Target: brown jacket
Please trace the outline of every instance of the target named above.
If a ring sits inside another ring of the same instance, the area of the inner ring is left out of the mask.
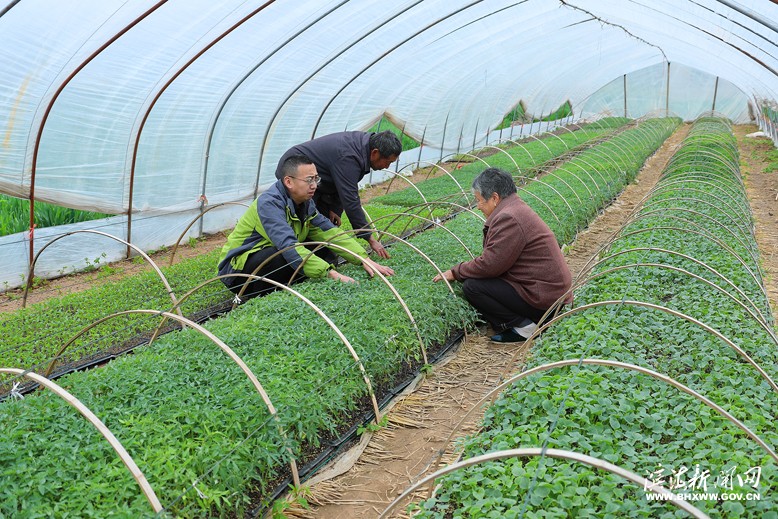
[[[484,238],[482,255],[470,261],[460,263],[451,270],[458,281],[470,278],[500,278],[511,284],[520,296],[532,306],[545,311],[563,294],[571,287],[572,277],[553,233],[537,214],[514,193],[499,202],[484,224]],[[573,302],[571,293],[566,299],[566,303]]]

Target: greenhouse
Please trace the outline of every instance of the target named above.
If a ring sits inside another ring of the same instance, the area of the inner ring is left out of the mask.
[[[0,258],[0,517],[420,517],[719,517],[778,518],[778,234],[778,4],[773,0],[552,0],[268,1],[14,0],[0,3]],[[510,318],[495,318],[485,300],[509,309]]]

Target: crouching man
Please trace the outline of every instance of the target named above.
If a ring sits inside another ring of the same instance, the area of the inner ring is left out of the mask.
[[[510,174],[496,168],[488,168],[473,180],[472,187],[478,208],[486,218],[483,230],[484,237],[482,255],[470,261],[463,262],[433,278],[435,282],[444,279],[462,281],[464,296],[492,326],[496,333],[490,340],[503,343],[524,341],[535,331],[542,316],[571,286],[572,277],[553,233],[545,223],[516,193],[516,187]],[[570,303],[573,296],[569,294],[564,302]]]

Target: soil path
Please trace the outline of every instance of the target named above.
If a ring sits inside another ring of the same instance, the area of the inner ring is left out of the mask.
[[[764,280],[774,317],[778,320],[778,171],[768,171],[768,163],[764,160],[765,152],[774,148],[771,140],[765,137],[755,138],[746,136],[759,130],[756,126],[739,125],[734,127],[734,133],[737,138],[740,155],[741,170],[754,219],[755,233],[765,275]]]
[[[311,510],[295,510],[295,516],[322,519],[375,518],[400,494],[414,482],[433,471],[438,455],[455,426],[478,401],[499,382],[501,373],[507,369],[515,372],[524,361],[528,353],[521,347],[494,344],[488,341],[490,330],[483,328],[478,334],[470,335],[446,363],[436,366],[434,372],[423,380],[416,391],[398,403],[389,413],[389,426],[375,433],[360,458],[350,470],[341,476],[311,486],[310,502],[317,505]],[[591,257],[613,235],[656,183],[663,169],[688,132],[688,124],[676,131],[646,163],[634,182],[567,248],[566,257],[574,278]],[[472,431],[482,413],[475,409],[463,432]],[[447,453],[444,462],[453,460],[453,454]]]

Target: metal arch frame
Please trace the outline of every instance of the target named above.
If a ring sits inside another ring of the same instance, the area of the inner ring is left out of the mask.
[[[438,199],[426,203],[408,207],[407,209],[410,210],[420,207],[439,205],[446,205],[454,207],[461,211],[468,212],[474,216],[478,219],[483,223],[485,222],[485,218],[477,213],[471,208],[463,205]]]
[[[387,187],[387,190],[384,196],[388,195],[388,191],[395,178],[400,178],[406,181],[421,197],[424,202],[428,201],[425,196],[421,191],[416,184],[412,182],[406,177],[400,173],[406,166],[397,172],[393,172],[389,170],[385,170],[393,175]]]
[[[130,176],[128,197],[127,224],[127,232],[128,240],[131,240],[134,186],[136,168],[141,136],[150,115],[157,102],[170,85],[196,61],[209,50],[225,37],[276,1],[274,0],[266,0],[263,4],[239,20],[205,45],[171,75],[151,98],[139,122],[137,118],[133,128],[137,127],[130,139],[132,151],[130,165]]]
[[[467,152],[455,152],[441,157],[440,162],[450,162],[447,157],[462,156],[469,157],[475,160],[469,164],[475,163],[475,161],[479,161],[483,163],[486,167],[490,167],[489,163],[482,158],[474,154]],[[457,169],[462,160],[458,159],[453,169]]]
[[[223,111],[227,104],[238,89],[248,79],[263,65],[278,52],[297,37],[315,25],[345,4],[351,0],[342,0],[342,1],[310,22],[271,51],[261,60],[252,67],[240,80],[236,81],[229,91],[223,96],[218,108],[214,113],[209,124],[207,135],[207,142],[204,152],[202,192],[205,193],[205,186],[207,178],[210,152],[216,127]],[[255,197],[257,192],[259,183],[259,174],[257,174],[254,189]]]
[[[437,168],[441,170],[444,174],[452,179],[459,189],[465,198],[469,203],[468,195],[457,180],[452,173],[448,171],[439,164],[428,161],[417,160],[417,161],[411,164],[416,164],[417,166],[421,164],[426,164],[433,168]],[[404,167],[404,168],[409,166],[409,164]]]
[[[655,263],[645,263],[641,262],[618,266],[609,268],[586,278],[579,284],[578,288],[587,284],[593,280],[607,274],[621,270],[644,267],[657,268],[670,270],[687,275],[710,286],[724,294],[741,307],[759,324],[770,337],[774,343],[778,346],[778,338],[764,319],[764,317],[759,310],[755,308],[758,316],[744,303],[718,285],[700,276],[681,268],[670,265]],[[731,282],[726,278],[719,274],[725,280]]]
[[[721,228],[734,237],[737,242],[744,248],[755,265],[758,265],[758,258],[754,255],[755,251],[744,242],[741,236],[737,235],[732,229],[724,225],[719,221],[714,218],[694,210],[681,207],[674,207],[659,208],[652,211],[636,213],[626,223],[627,225],[636,222],[653,217],[662,218],[668,218],[675,219],[689,223],[696,226],[696,222],[675,215],[674,213],[682,213],[686,212],[700,216],[710,221],[714,222]],[[662,214],[666,212],[670,215]],[[707,228],[706,231],[710,232]]]
[[[423,359],[425,364],[427,364],[426,348],[424,345],[417,323],[405,301],[393,285],[388,281],[384,275],[377,271],[373,271],[389,289],[398,301],[408,317],[419,341]],[[350,255],[355,255],[352,251],[334,243],[317,241],[308,241],[294,244],[277,251],[266,259],[252,271],[251,275],[256,276],[258,272],[268,264],[276,257],[280,255],[284,252],[295,248],[299,246],[318,245],[323,247],[334,248],[347,253]],[[291,284],[298,273],[313,253],[313,250],[309,255],[305,256],[294,272],[288,283]],[[249,283],[244,283],[237,295],[235,299],[239,300],[247,288]],[[351,232],[365,232],[360,229]],[[363,265],[365,265],[364,258],[360,258]],[[233,309],[237,306],[237,302],[233,304]],[[370,229],[371,233],[375,230]],[[317,250],[322,247],[316,247]],[[449,284],[449,288],[453,291]]]
[[[538,200],[543,206],[550,211],[552,215],[556,220],[559,225],[563,225],[559,218],[553,210],[544,200],[534,193],[520,186],[517,190],[518,191],[529,194],[534,198]]]
[[[627,172],[626,170],[632,165],[641,166],[642,162],[638,164],[638,159],[634,152],[630,148],[626,148],[626,152],[622,144],[618,139],[625,135],[627,131],[616,135],[611,139],[606,140],[598,147],[601,149],[608,145],[614,146],[620,152],[620,156],[624,158],[625,175]],[[626,156],[627,154],[631,155],[632,160],[632,164],[626,161]],[[626,141],[626,138],[622,139]]]
[[[656,304],[639,301],[622,299],[624,300],[607,300],[586,304],[557,315],[537,328],[535,332],[525,341],[525,347],[515,352],[499,379],[504,379],[507,371],[514,362],[519,353],[531,347],[535,339],[547,328],[568,316],[585,310],[602,306],[618,305],[642,307],[663,312],[685,320],[701,328],[722,341],[736,352],[740,357],[757,370],[764,380],[778,393],[778,386],[760,365],[756,362],[741,348],[720,332],[699,320],[678,311]]]
[[[596,195],[602,195],[600,189],[600,185],[596,181],[592,175],[581,165],[577,164],[573,161],[569,161],[559,166],[561,167],[556,169],[563,171],[577,178],[586,188],[589,193],[591,199],[594,200]],[[596,193],[592,192],[584,180],[580,178],[578,174],[571,170],[566,168],[571,165],[576,166],[578,170],[583,172],[597,189]]]
[[[595,146],[586,150],[586,153],[592,154],[596,158],[610,161],[615,168],[615,172],[610,176],[612,181],[614,176],[624,183],[627,184],[627,174],[625,165],[621,165],[609,154]]]
[[[644,488],[652,488],[653,492],[664,495],[673,496],[672,492],[659,485],[655,485],[645,478],[604,460],[575,452],[558,449],[536,448],[520,448],[491,452],[451,464],[419,480],[399,495],[381,514],[377,519],[383,519],[413,492],[423,485],[451,472],[485,462],[499,460],[507,458],[539,456],[576,461],[617,475]],[[667,502],[688,513],[698,519],[709,519],[708,516],[684,500],[667,499]]]
[[[743,183],[737,164],[729,161],[720,153],[716,153],[709,149],[705,148],[701,150],[689,150],[690,143],[684,142],[681,148],[676,152],[668,163],[661,175],[660,179],[668,176],[672,174],[679,168],[696,166],[701,163],[700,158],[705,158],[720,165],[713,170],[716,173],[724,173],[719,167],[723,167],[731,173],[731,177],[736,178],[741,187]],[[710,174],[711,169],[704,169],[705,173]]]
[[[43,247],[35,255],[31,263],[26,287],[25,288],[22,301],[22,308],[25,308],[29,290],[31,286],[34,273],[34,268],[39,257],[48,247],[61,239],[74,234],[84,233],[95,234],[107,237],[122,243],[136,251],[140,255],[152,266],[161,280],[167,292],[174,304],[176,303],[176,296],[165,276],[157,265],[146,253],[136,246],[129,242],[105,232],[87,229],[68,232],[59,236],[49,242]]]
[[[108,442],[118,455],[137,483],[155,513],[159,513],[164,510],[158,498],[143,473],[123,446],[106,425],[86,406],[78,399],[62,387],[47,378],[34,373],[17,368],[0,368],[0,373],[16,374],[27,377],[50,390],[79,412]]]
[[[452,231],[439,222],[413,213],[403,212],[398,213],[393,213],[384,215],[372,221],[371,223],[375,224],[375,222],[392,217],[396,217],[387,226],[387,230],[395,221],[404,216],[419,219],[447,232],[457,240],[471,258],[474,259],[475,255],[470,250],[464,242]],[[382,233],[384,232],[375,227],[376,233]]]
[[[32,229],[34,221],[34,196],[38,157],[40,149],[43,131],[47,122],[52,109],[60,95],[71,81],[91,62],[106,49],[116,41],[167,2],[167,0],[160,0],[139,16],[115,34],[99,47],[82,62],[77,66],[73,70],[56,89],[45,109],[35,136],[32,155],[30,181],[30,194],[29,198],[30,202],[30,228]],[[31,234],[29,250],[30,258],[34,256],[34,239]]]
[[[324,311],[309,299],[289,286],[263,276],[254,274],[234,273],[214,277],[198,285],[186,293],[181,299],[177,305],[183,304],[186,300],[203,287],[215,281],[230,278],[238,278],[242,277],[248,280],[257,280],[269,283],[278,288],[290,293],[302,301],[324,320],[327,325],[333,330],[349,352],[356,363],[365,382],[375,415],[375,423],[379,424],[381,417],[380,411],[373,388],[366,370],[361,360],[346,336]],[[159,335],[160,331],[166,320],[161,321],[148,343],[149,347]]]
[[[580,204],[584,202],[577,193],[575,189],[556,172],[559,171],[559,167],[545,171],[541,172],[541,173],[538,177],[543,177],[550,176],[557,180],[566,186],[573,194]],[[581,179],[572,175],[588,190],[591,198],[591,193]],[[538,180],[537,177],[525,177],[523,176],[519,178],[524,178],[532,180]]]
[[[493,145],[486,145],[480,148],[481,149],[493,149],[504,154],[505,155],[509,158],[518,172],[521,173],[521,168],[520,168],[515,160],[506,150]]]
[[[715,221],[724,228],[731,228],[718,219],[708,214],[698,211],[680,206],[661,207],[655,208],[651,207],[663,202],[684,202],[686,201],[698,203],[711,207],[719,213],[728,218],[733,225],[745,236],[751,236],[751,231],[750,227],[743,229],[744,225],[742,221],[737,220],[733,215],[723,210],[718,206],[706,200],[689,197],[669,196],[665,198],[653,197],[643,204],[643,210],[651,209],[641,214],[653,214],[659,210],[666,209],[674,211],[694,211],[694,213],[711,219]],[[754,247],[748,245],[744,243],[745,248],[754,252]]]
[[[175,255],[181,241],[192,226],[207,213],[212,210],[227,205],[239,205],[245,207],[249,205],[241,202],[232,202],[228,201],[211,206],[206,209],[201,211],[187,226],[181,234],[175,243],[172,250],[168,267],[173,265]]]
[[[576,289],[586,284],[590,280],[598,277],[601,273],[589,275],[595,268],[616,257],[634,252],[657,252],[674,256],[677,256],[692,262],[715,274],[747,301],[753,310],[759,315],[758,319],[766,325],[767,321],[764,315],[757,305],[749,298],[747,294],[731,280],[706,263],[699,260],[691,256],[672,250],[662,248],[648,247],[637,247],[635,248],[625,249],[605,257],[592,264],[587,263],[583,270],[579,273],[571,288],[567,293],[571,293]],[[665,265],[669,268],[679,268],[669,265]],[[722,287],[716,285],[720,289],[726,292]],[[736,299],[732,296],[727,291],[727,294]],[[741,305],[743,301],[738,300]],[[692,273],[689,274],[696,276]]]
[[[721,181],[721,183],[726,184],[733,189],[737,189],[742,195],[744,187],[743,184],[732,179],[732,176],[726,176],[722,173],[713,175],[712,172],[691,171],[688,171],[675,173],[660,180],[657,184],[671,184],[675,182],[681,182],[689,176],[690,182],[714,181]]]
[[[535,374],[559,368],[586,365],[591,365],[615,368],[621,368],[643,374],[670,385],[691,396],[708,406],[740,429],[761,446],[774,460],[778,461],[778,454],[770,447],[755,433],[742,422],[707,397],[665,374],[637,365],[608,359],[586,358],[578,358],[552,362],[529,369],[513,376],[492,389],[473,405],[454,427],[438,452],[435,462],[432,466],[433,470],[437,470],[443,455],[456,434],[476,410],[480,409],[487,401],[494,402],[494,397],[498,393],[519,380]]]
[[[535,182],[547,187],[553,191],[564,203],[567,207],[572,215],[574,216],[575,212],[567,201],[565,197],[553,186],[549,183],[534,177],[517,177],[520,178],[525,179],[531,182]],[[527,191],[527,189],[520,185],[518,188],[519,191]]]
[[[655,185],[649,192],[652,196],[657,193],[667,188],[675,189],[681,191],[691,191],[701,193],[707,196],[711,196],[723,204],[736,216],[740,216],[747,214],[746,207],[739,206],[740,211],[736,211],[729,202],[738,204],[742,201],[730,196],[728,200],[724,198],[706,191],[691,186],[698,184],[702,184],[714,188],[717,192],[721,192],[725,194],[730,194],[718,185],[705,180],[692,180],[686,179],[684,180],[674,180]],[[746,223],[752,228],[753,226],[750,218]],[[681,184],[681,186],[676,186],[676,184]],[[750,214],[750,207],[748,211]]]
[[[550,131],[547,130],[538,134],[541,136],[548,134],[550,136],[555,138],[561,142],[565,147],[568,152],[572,149],[570,147],[562,138]]]
[[[753,280],[755,285],[759,288],[766,299],[768,299],[766,289],[750,268],[738,254],[728,245],[709,233],[680,227],[668,226],[656,226],[649,228],[644,228],[629,232],[616,238],[611,242],[605,245],[607,246],[611,245],[620,239],[625,238],[629,236],[657,230],[671,230],[686,233],[696,234],[715,243],[720,246],[732,255],[746,270]],[[676,219],[689,222],[678,217],[668,216],[671,219]]]
[[[259,394],[271,415],[277,423],[282,438],[287,439],[286,433],[281,424],[277,412],[264,388],[252,371],[241,358],[225,343],[205,328],[189,319],[170,312],[146,309],[134,309],[115,313],[95,321],[81,330],[66,343],[52,360],[44,375],[49,376],[57,360],[67,348],[71,344],[79,337],[96,326],[108,320],[122,315],[139,314],[151,314],[178,321],[182,324],[190,327],[211,341],[230,357],[233,362],[242,370]],[[292,453],[291,448],[287,447],[290,457],[290,465],[295,486],[300,486],[300,481],[295,459]]]
[[[564,165],[573,165],[584,171],[593,181],[597,189],[599,195],[607,196],[607,193],[602,192],[602,186],[598,184],[584,166],[586,166],[594,171],[600,178],[606,187],[610,188],[613,184],[612,179],[606,179],[602,173],[598,168],[591,165],[587,158],[583,158],[582,154],[577,156],[572,160]],[[585,165],[582,165],[577,162],[581,162]]]
[[[521,148],[529,157],[533,165],[533,167],[537,165],[543,163],[538,163],[534,157],[524,144],[518,141],[513,139],[508,138],[498,142],[505,142],[505,141],[509,142],[516,147]]]

